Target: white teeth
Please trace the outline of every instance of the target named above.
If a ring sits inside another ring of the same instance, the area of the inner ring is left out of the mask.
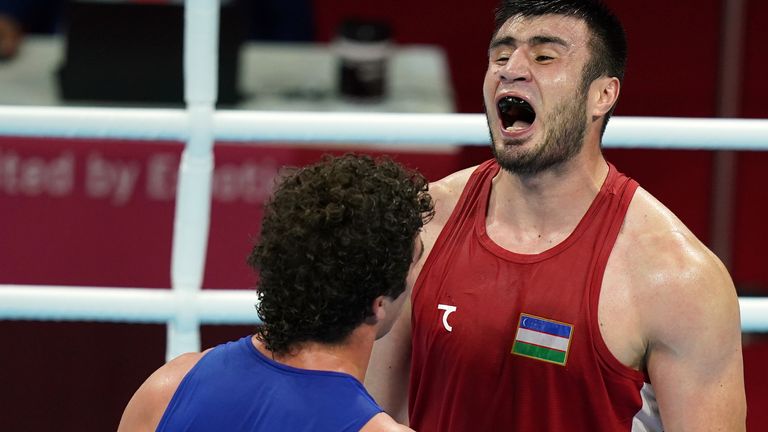
[[[514,132],[522,130],[527,128],[531,126],[531,124],[527,122],[519,120],[516,120],[513,125],[507,127],[504,129],[510,132]]]

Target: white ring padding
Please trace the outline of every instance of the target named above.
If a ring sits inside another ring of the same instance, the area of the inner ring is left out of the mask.
[[[315,142],[320,145],[332,142],[357,143],[384,143],[394,147],[407,147],[416,144],[479,144],[488,145],[489,139],[488,127],[484,115],[476,114],[435,114],[373,113],[309,112],[228,111],[224,110],[216,113],[214,117],[214,135],[219,139],[226,141],[248,141],[252,140],[300,142],[305,143]]]
[[[227,141],[280,141],[322,145],[334,142],[357,143],[384,143],[401,147],[423,144],[455,145],[460,144],[488,145],[489,135],[484,114],[420,114],[386,113],[294,112],[219,110],[213,113],[213,126],[215,139]],[[15,136],[186,141],[189,133],[188,116],[184,110],[150,109],[0,106],[0,135]],[[755,119],[631,117],[613,117],[610,122],[603,140],[605,148],[701,149],[712,150],[768,150],[768,120]]]
[[[257,299],[255,290],[203,290],[191,296],[188,306],[191,310],[183,310],[185,301],[178,301],[183,297],[167,289],[72,287],[24,285],[0,285],[0,320],[88,321],[151,323],[165,323],[174,319],[182,312],[191,313],[197,317],[201,323],[214,324],[256,324],[260,322],[255,310]],[[744,332],[768,332],[768,297],[740,297],[739,301],[741,310],[741,325]]]
[[[188,134],[188,117],[186,111],[179,109],[153,109],[62,107],[32,107],[0,106],[0,135],[14,136],[113,139],[166,140],[185,141]]]
[[[740,297],[739,299],[741,314],[741,322],[742,332],[768,332],[768,297]]]
[[[174,290],[164,289],[84,287],[45,286],[37,285],[0,285],[0,319],[5,320],[84,321],[146,323],[165,323],[172,321],[180,315],[190,313],[198,318],[200,322],[212,324],[252,324],[260,322],[255,309],[257,298],[255,290],[202,290],[190,296],[188,302],[183,301],[184,294],[177,294]]]
[[[182,305],[166,327],[166,357],[170,359],[186,351],[197,351],[200,346],[199,322],[194,302],[202,285],[209,230],[212,178],[214,166],[213,151],[215,140],[212,128],[214,107],[217,95],[219,15],[219,5],[217,0],[186,0],[184,11],[184,98],[186,103],[187,125],[186,143],[179,166],[172,249],[171,282],[177,304]]]
[[[604,146],[614,148],[636,148],[726,150],[768,150],[768,120],[760,119],[700,118],[648,117],[617,117],[610,120],[603,139]]]

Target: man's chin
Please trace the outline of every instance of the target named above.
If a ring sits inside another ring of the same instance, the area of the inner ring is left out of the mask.
[[[530,142],[531,142],[531,137],[526,137],[524,138],[503,138],[499,140],[503,148],[517,148],[522,147]]]
[[[492,151],[494,157],[499,165],[508,171],[515,172],[519,169],[522,168],[527,164],[526,160],[530,158],[527,151],[523,151],[522,144],[506,144],[502,146],[493,146]]]
[[[549,159],[546,154],[542,154],[541,149],[532,148],[527,138],[522,140],[505,140],[501,146],[494,145],[492,149],[493,156],[502,169],[513,174],[522,175],[530,175],[539,173],[557,162]]]
[[[535,149],[530,142],[530,138],[523,139],[500,139],[494,140],[492,147],[492,152],[497,159],[514,160],[521,159],[526,159]]]

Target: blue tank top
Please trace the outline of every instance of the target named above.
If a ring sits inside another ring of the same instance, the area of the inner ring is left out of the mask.
[[[271,431],[334,431],[359,431],[373,416],[383,411],[356,378],[344,373],[300,369],[281,364],[266,357],[254,347],[250,336],[218,346],[202,357],[183,379],[168,405],[156,431]]]

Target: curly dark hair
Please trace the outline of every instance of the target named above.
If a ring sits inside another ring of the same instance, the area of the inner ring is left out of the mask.
[[[340,157],[327,156],[319,163],[294,171],[280,182],[266,207],[259,239],[248,258],[248,262],[259,274],[257,311],[263,323],[256,329],[256,337],[273,353],[285,354],[302,342],[313,341],[330,344],[341,342],[372,313],[372,301],[381,294],[396,299],[406,288],[405,281],[413,256],[414,241],[421,228],[435,212],[426,179],[416,171],[409,170],[389,159],[348,154]]]

